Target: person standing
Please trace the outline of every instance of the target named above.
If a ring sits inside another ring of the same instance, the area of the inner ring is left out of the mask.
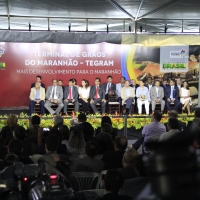
[[[46,96],[45,108],[53,115],[58,115],[61,110],[63,107],[63,92],[62,87],[58,86],[57,84],[57,80],[55,79],[52,80],[52,85],[47,87]],[[54,111],[51,107],[52,105],[56,105],[58,106],[56,110]]]
[[[171,105],[173,102],[174,106],[173,110],[178,110],[179,104],[180,104],[179,99],[179,90],[177,86],[175,86],[175,80],[171,79],[170,82],[170,86],[167,87],[165,91],[166,104],[167,106],[168,111],[172,110]]]
[[[163,100],[164,96],[164,90],[161,86],[160,88],[160,81],[158,80],[155,81],[155,86],[152,87],[150,92],[150,96],[152,105],[152,110],[154,113],[157,102],[159,104],[161,104],[161,113],[163,113],[165,106],[165,101]]]
[[[83,79],[82,82],[82,87],[79,87],[78,91],[79,95],[79,101],[82,105],[82,111],[85,115],[86,114],[88,109],[89,103],[90,88],[89,83],[86,79]]]
[[[95,81],[95,85],[91,87],[90,94],[90,105],[92,108],[95,114],[99,113],[99,112],[96,107],[96,106],[97,103],[101,104],[102,112],[103,113],[105,113],[105,107],[106,103],[105,96],[105,92],[102,85],[100,85],[101,81],[101,79],[100,78],[96,78]]]
[[[190,113],[190,105],[192,105],[191,101],[190,92],[188,85],[188,82],[186,81],[183,82],[183,87],[179,90],[180,102],[183,106],[182,109],[184,112],[186,107],[189,115]]]
[[[41,84],[42,77],[40,76],[36,76],[36,82],[39,83],[40,86],[44,88],[45,88],[45,86],[42,82]],[[31,88],[34,88],[35,87],[35,83],[32,83],[31,86]]]
[[[129,82],[127,79],[125,82],[125,87],[122,88],[121,91],[122,104],[123,106],[126,102],[126,114],[132,114],[132,104],[134,101],[135,96],[135,92],[133,88],[129,86]]]
[[[30,95],[29,97],[31,101],[30,102],[29,106],[30,114],[31,116],[34,112],[34,108],[35,104],[40,104],[40,107],[41,115],[44,115],[45,113],[44,105],[45,97],[45,88],[41,87],[41,86],[38,81],[37,83],[36,81],[35,86],[36,87],[31,88]]]
[[[149,92],[148,88],[144,86],[144,81],[142,80],[140,80],[139,85],[141,85],[137,88],[136,92],[137,102],[138,110],[138,114],[141,115],[142,113],[142,105],[145,104],[145,108],[147,116],[149,113],[149,105],[150,101],[151,101]]]
[[[65,87],[64,92],[64,108],[63,115],[65,115],[67,111],[67,108],[69,103],[73,103],[75,107],[75,112],[78,112],[79,107],[78,98],[78,89],[77,87],[73,85],[73,79],[70,79],[68,82],[68,86]]]

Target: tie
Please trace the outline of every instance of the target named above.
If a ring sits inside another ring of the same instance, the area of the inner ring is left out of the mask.
[[[52,98],[53,101],[54,99],[55,91],[55,87],[53,87]]]
[[[110,84],[109,82],[108,88],[108,92],[110,92],[111,88]]]
[[[171,99],[173,99],[173,85],[171,88]]]
[[[97,101],[98,97],[98,86],[96,86],[96,91],[95,98]]]
[[[72,94],[72,87],[70,87],[70,90],[69,99],[73,99]]]
[[[159,91],[158,87],[156,91],[157,93],[157,99],[158,97],[158,89]]]

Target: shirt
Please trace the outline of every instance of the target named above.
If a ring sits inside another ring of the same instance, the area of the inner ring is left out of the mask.
[[[157,86],[156,89],[156,94],[158,98],[158,92],[159,88]]]
[[[121,88],[123,88],[125,86],[120,83],[118,83],[117,85],[116,83],[116,88],[118,97],[121,97]]]
[[[174,99],[173,94],[174,86],[171,86],[171,90],[170,99]]]
[[[90,87],[87,88],[79,87],[78,91],[80,96],[80,94],[81,94],[83,98],[88,98],[89,96],[90,91]]]
[[[58,99],[57,95],[56,94],[57,86],[53,86],[52,89],[52,90],[51,94],[50,99]],[[54,98],[52,97],[53,91],[54,90]],[[55,90],[53,89],[55,88]]]
[[[73,98],[73,86],[69,86],[68,94],[69,92],[68,97],[69,100],[70,98],[70,92],[72,88],[72,100]]]
[[[126,97],[130,97],[130,92],[129,88],[126,88]]]
[[[143,90],[141,87],[138,87],[136,90],[136,97],[139,98],[140,98],[141,95],[145,95],[145,97],[149,100],[147,101],[151,101],[148,88],[146,87],[145,86]]]
[[[152,87],[153,86],[148,84],[149,90],[150,92],[150,90]]]
[[[153,136],[160,135],[164,133],[166,133],[166,127],[162,124],[159,122],[151,122],[153,123],[144,126],[142,132],[142,134],[144,138],[144,150],[147,150],[145,146],[145,142],[150,138]]]
[[[111,83],[107,83],[106,94],[108,93],[109,89],[109,87],[111,91]]]
[[[35,100],[39,100],[40,98],[40,89],[36,89],[36,93]]]

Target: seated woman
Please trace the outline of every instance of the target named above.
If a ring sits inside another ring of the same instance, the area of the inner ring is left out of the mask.
[[[183,82],[183,86],[180,90],[179,93],[180,99],[180,103],[183,105],[182,110],[185,111],[186,106],[187,108],[188,114],[190,114],[190,105],[192,105],[191,100],[189,87],[188,89],[188,82],[186,81]]]
[[[123,112],[127,114],[132,114],[132,103],[134,102],[135,94],[135,90],[131,87],[129,86],[129,82],[127,79],[125,82],[125,87],[122,88],[121,91],[122,104],[123,106],[126,102],[126,111]]]
[[[149,113],[149,104],[151,100],[150,101],[150,96],[148,88],[144,86],[144,81],[142,80],[140,80],[139,85],[140,85],[136,90],[137,103],[138,109],[138,114],[141,115],[142,113],[142,105],[145,104],[145,108],[147,116]]]
[[[89,97],[90,91],[89,82],[87,80],[83,79],[82,82],[82,87],[79,87],[78,91],[79,95],[79,101],[82,105],[82,113],[86,114],[88,109],[89,103]]]

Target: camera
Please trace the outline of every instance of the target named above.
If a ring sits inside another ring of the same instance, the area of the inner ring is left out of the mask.
[[[50,131],[50,129],[48,128],[43,128],[43,131]]]
[[[0,189],[0,195],[2,200],[5,196],[5,199],[25,200],[29,199],[30,200],[50,200],[52,199],[63,200],[65,199],[74,200],[75,198],[73,191],[70,186],[68,181],[63,174],[54,167],[46,163],[42,164],[40,166],[36,164],[26,165],[20,162],[8,167],[3,170],[1,174]],[[15,197],[12,196],[15,195]]]

